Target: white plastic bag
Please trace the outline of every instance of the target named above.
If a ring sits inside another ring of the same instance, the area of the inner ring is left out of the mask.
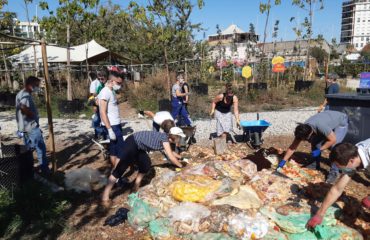
[[[268,222],[262,215],[258,213],[255,217],[251,217],[243,213],[239,213],[239,214],[233,217],[229,220],[229,234],[240,239],[256,239],[262,238],[267,234],[269,226]]]
[[[90,168],[78,168],[80,169],[75,169],[70,171],[65,174],[65,180],[64,180],[67,190],[74,190],[77,192],[85,192],[90,193],[92,188],[99,188],[105,185],[107,181],[107,178],[98,171]]]

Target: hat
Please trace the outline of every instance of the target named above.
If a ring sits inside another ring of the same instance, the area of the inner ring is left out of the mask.
[[[174,135],[176,135],[182,137],[186,137],[186,135],[184,134],[182,129],[178,127],[172,127],[169,132],[169,134]]]

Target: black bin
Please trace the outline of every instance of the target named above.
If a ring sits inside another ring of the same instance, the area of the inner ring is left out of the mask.
[[[308,81],[299,80],[295,81],[294,91],[300,92],[301,91],[310,89],[313,86],[314,82],[315,81]]]
[[[208,84],[202,83],[198,83],[198,85],[192,85],[191,87],[192,91],[193,91],[198,94],[201,95],[208,95]]]
[[[327,94],[326,97],[328,101],[329,109],[331,110],[343,112],[347,114],[349,118],[349,127],[347,135],[344,141],[349,142],[355,144],[366,139],[370,138],[370,94],[366,95],[355,94]]]
[[[27,151],[23,145],[2,145],[2,158],[0,158],[0,185],[4,187],[9,190],[11,190],[17,187],[21,186],[28,181],[33,178],[33,156],[31,151]]]
[[[158,110],[161,111],[167,111],[171,112],[172,107],[171,106],[171,101],[167,99],[162,99],[158,101]]]
[[[267,90],[267,83],[262,82],[260,83],[248,83],[248,91],[255,90]]]

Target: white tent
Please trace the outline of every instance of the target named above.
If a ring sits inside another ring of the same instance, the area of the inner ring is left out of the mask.
[[[100,45],[94,40],[89,42],[81,45],[75,46],[70,47],[70,62],[82,62],[86,60],[100,55],[104,53],[109,53],[109,50]],[[67,48],[60,47],[54,46],[47,46],[47,55],[49,63],[67,63]],[[34,57],[34,50],[32,45],[26,49],[18,54],[9,57],[9,59],[17,64],[21,63],[26,64],[32,64],[35,62]],[[41,45],[35,46],[36,52],[36,58],[39,63],[42,62]]]

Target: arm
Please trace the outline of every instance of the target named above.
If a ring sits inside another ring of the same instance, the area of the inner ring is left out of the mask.
[[[181,159],[181,155],[177,154],[179,153],[173,152],[172,152],[175,157],[179,159]]]
[[[285,154],[283,159],[287,161],[289,161],[289,160],[299,145],[301,141],[296,138],[295,138],[292,143],[287,150]]]
[[[152,118],[154,118],[155,114],[153,112],[149,111],[144,111],[144,114],[149,117]]]
[[[185,93],[189,93],[189,90],[187,85],[185,86],[184,87]],[[189,98],[188,96],[185,96],[185,102],[188,102]]]
[[[100,99],[99,99],[100,115],[102,120],[104,124],[107,129],[110,129],[111,127],[109,120],[107,116],[107,104],[108,104],[106,100]]]
[[[176,96],[179,97],[183,97],[188,95],[188,93],[181,93],[179,89],[177,89],[176,92]]]
[[[236,120],[238,126],[240,123],[240,119],[238,107],[238,100],[237,96],[234,95],[233,100],[234,109],[234,113]]]
[[[20,107],[20,111],[21,109],[22,114],[26,115],[27,117],[33,119],[34,117],[34,113],[25,105],[21,104]]]
[[[327,104],[327,100],[326,97],[322,105],[321,104],[318,110],[318,112],[319,112],[323,111]]]
[[[320,208],[316,214],[322,217],[324,217],[325,214],[328,208],[337,201],[337,200],[341,195],[343,193],[344,189],[350,181],[352,179],[347,175],[342,175],[342,177],[338,180],[336,184],[331,187],[324,200]]]
[[[172,163],[178,167],[182,168],[182,165],[178,160],[174,154],[172,150],[169,142],[164,142],[163,144],[165,152],[168,157]]]
[[[328,149],[336,143],[336,136],[334,132],[332,131],[327,137],[327,141],[324,143],[320,149],[321,151],[324,150]]]
[[[216,105],[218,102],[222,101],[223,97],[223,95],[221,94],[219,95],[217,95],[214,99],[211,104],[211,110],[210,115],[212,116],[214,113]]]

